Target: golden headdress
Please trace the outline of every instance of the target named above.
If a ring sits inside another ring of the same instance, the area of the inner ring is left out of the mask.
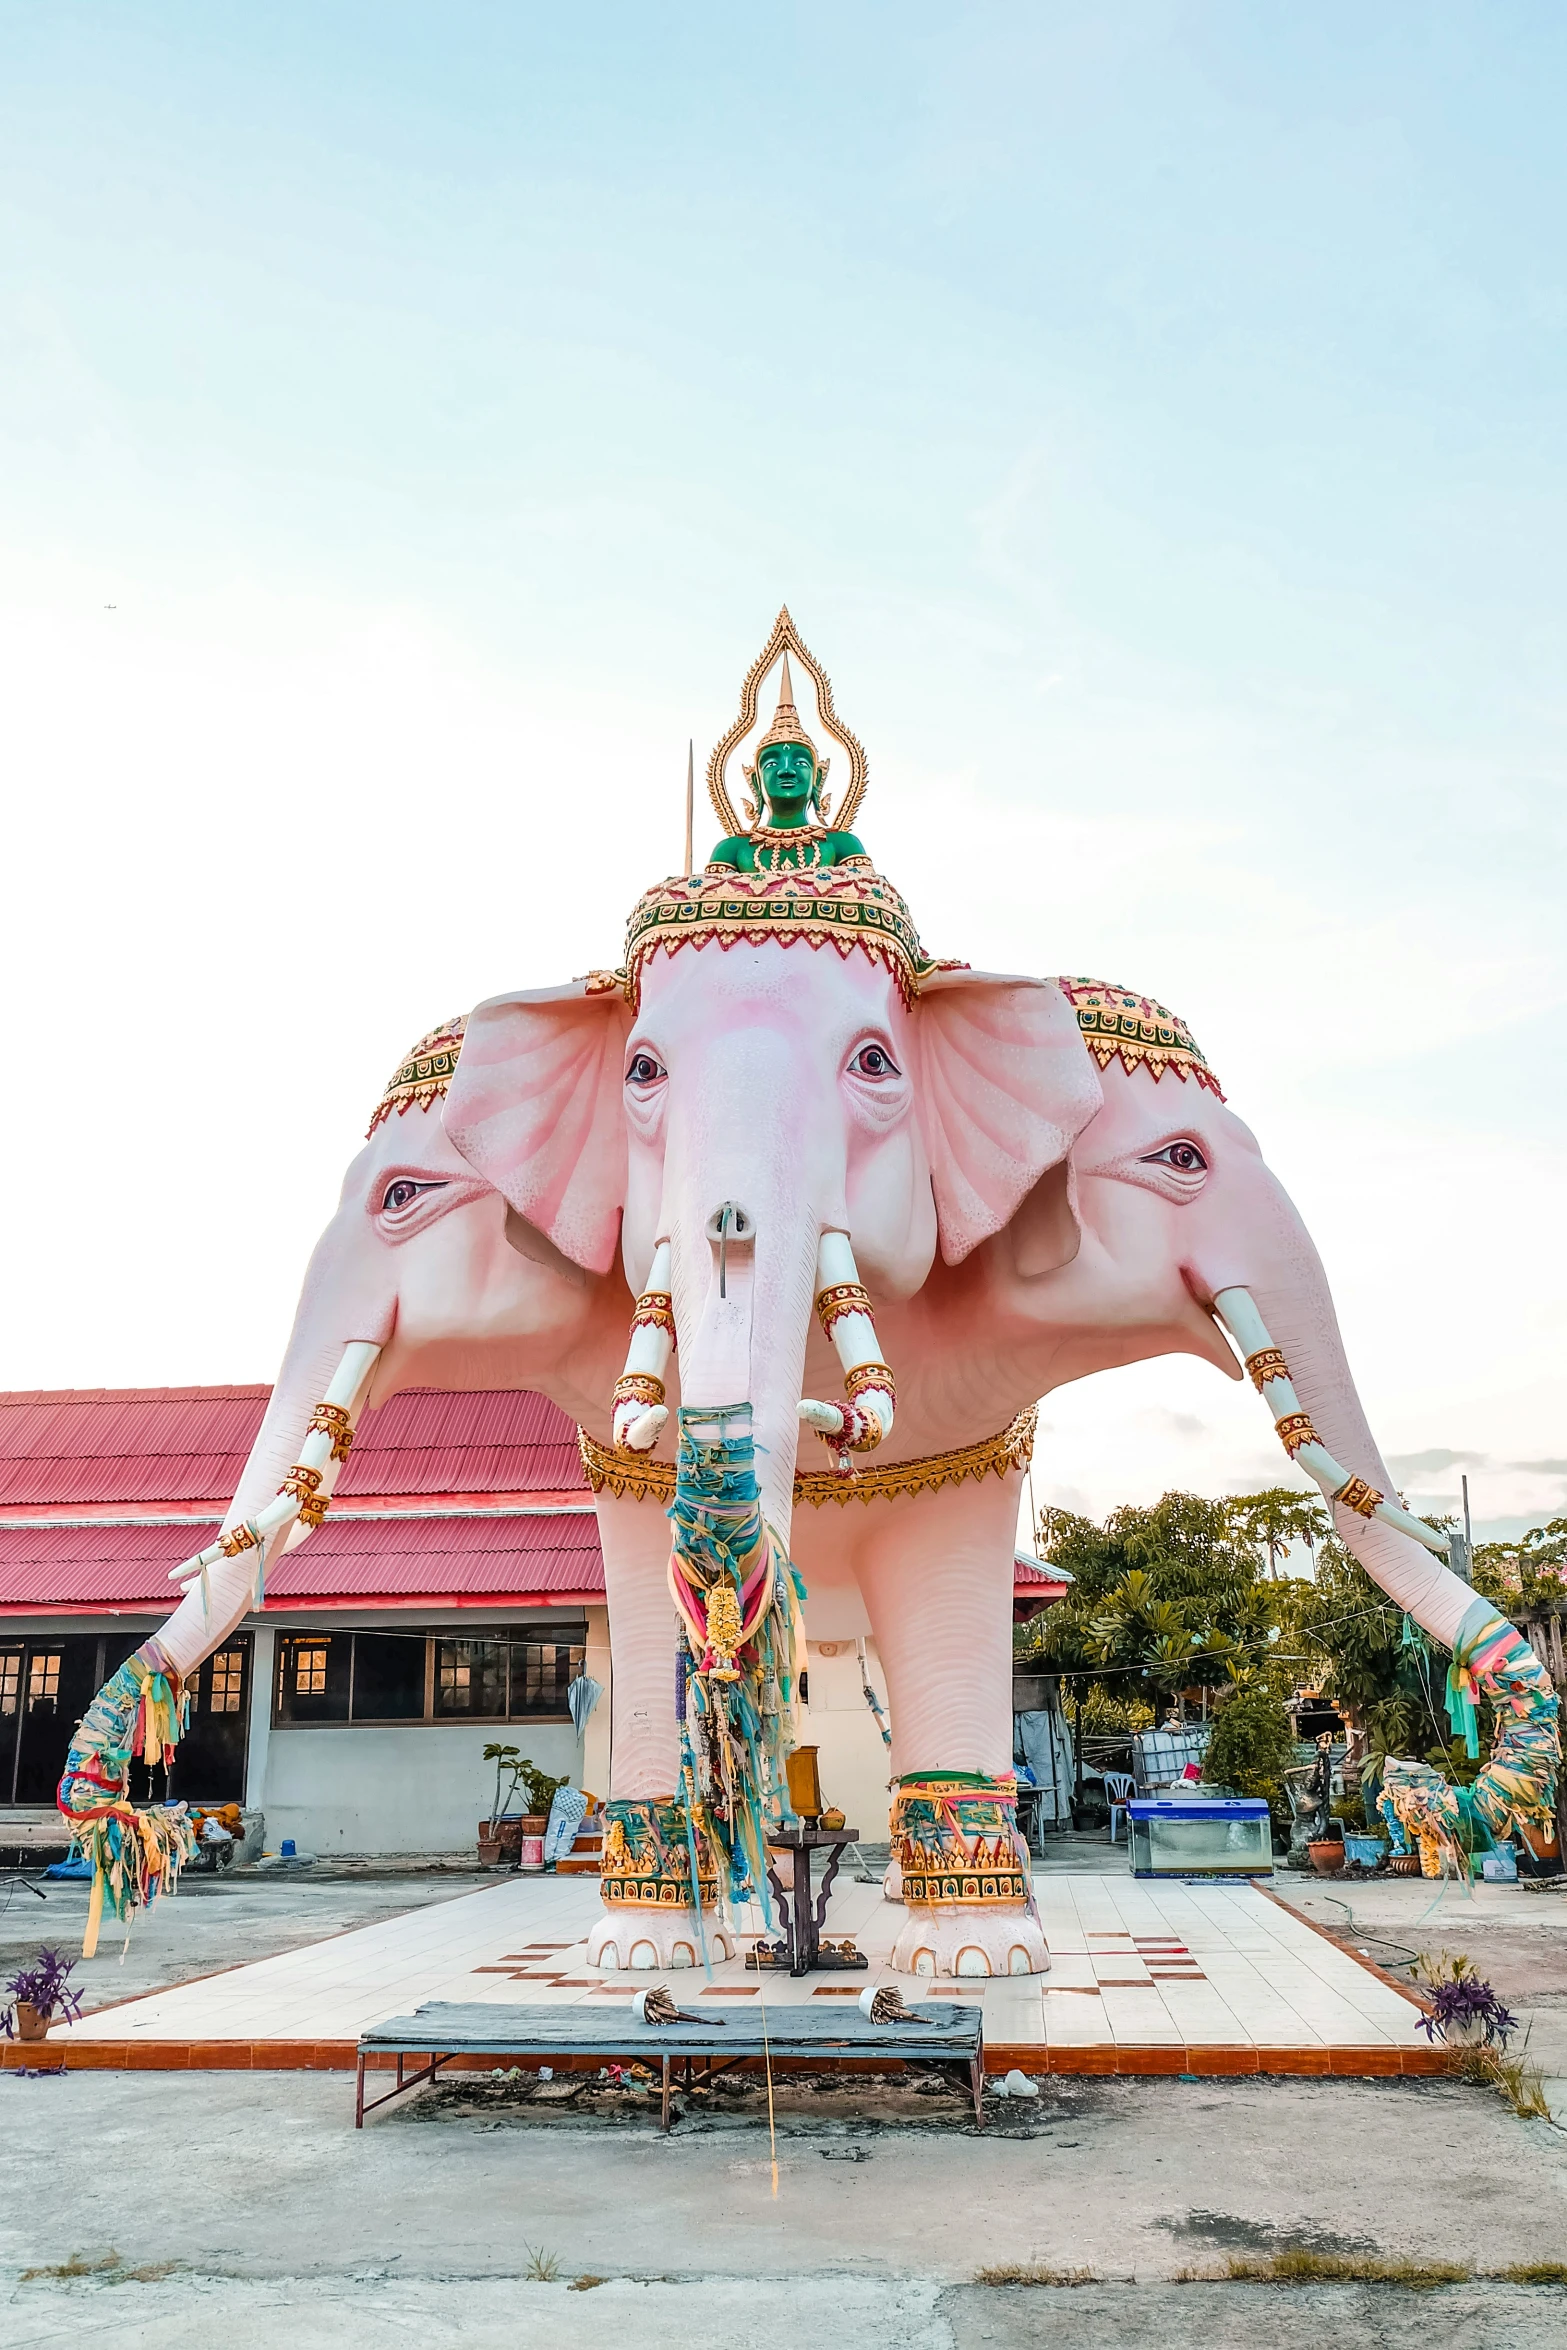
[[[757,745],[757,760],[768,747],[785,744],[803,746],[811,752],[814,761],[817,757],[816,747],[799,718],[795,705],[787,649],[782,658],[779,700],[772,725]]]
[[[366,1131],[369,1138],[394,1110],[403,1117],[415,1103],[425,1110],[446,1093],[460,1055],[465,1028],[464,1016],[445,1021],[418,1042],[392,1075]]]

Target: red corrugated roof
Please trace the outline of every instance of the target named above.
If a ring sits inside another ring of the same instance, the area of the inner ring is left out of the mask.
[[[1047,1592],[1056,1597],[1063,1597],[1074,1579],[1068,1571],[1050,1567],[1031,1554],[1016,1552],[1014,1566],[1014,1595],[1040,1595]]]
[[[267,1581],[266,1606],[294,1610],[317,1601],[373,1603],[376,1598],[492,1597],[498,1605],[542,1594],[602,1594],[604,1577],[595,1517],[588,1512],[329,1520],[320,1530],[275,1565]],[[0,1526],[0,1608],[156,1606],[173,1608],[179,1594],[167,1574],[211,1533],[199,1522],[182,1525]]]
[[[271,1391],[257,1386],[181,1389],[0,1392],[0,1507],[209,1502],[224,1507],[233,1496]],[[363,1415],[352,1455],[337,1489],[340,1497],[586,1490],[573,1424],[554,1406],[533,1392],[412,1392]]]

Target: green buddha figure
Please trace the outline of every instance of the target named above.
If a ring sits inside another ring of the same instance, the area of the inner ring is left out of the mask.
[[[787,652],[783,657],[779,701],[773,722],[758,748],[755,767],[744,772],[756,795],[746,813],[757,816],[749,831],[719,841],[708,863],[726,866],[745,873],[827,868],[867,853],[854,833],[828,828],[822,792],[829,762],[819,759],[795,709]]]

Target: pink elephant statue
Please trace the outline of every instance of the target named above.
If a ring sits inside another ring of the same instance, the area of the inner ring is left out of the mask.
[[[665,1968],[733,1949],[714,1897],[760,1885],[790,1735],[801,1576],[817,1629],[874,1631],[892,1717],[894,1881],[906,1908],[893,1964],[923,1974],[1035,1973],[1049,1961],[1013,1816],[1010,1611],[1019,1495],[1037,1399],[1074,1378],[1166,1353],[1188,1352],[1256,1385],[1288,1455],[1331,1499],[1336,1525],[1374,1580],[1454,1655],[1449,1707],[1464,1722],[1484,1689],[1502,1722],[1493,1759],[1472,1791],[1452,1791],[1417,1764],[1389,1768],[1387,1800],[1418,1832],[1460,1844],[1548,1814],[1559,1750],[1556,1696],[1524,1639],[1445,1564],[1446,1540],[1400,1508],[1357,1399],[1321,1265],[1298,1216],[1184,1025],[1152,1000],[1089,980],[993,976],[931,961],[904,904],[848,828],[864,793],[864,752],[833,714],[830,689],[783,613],[708,774],[727,833],[704,873],[658,884],[632,910],[623,968],[552,989],[500,996],[420,1045],[394,1079],[309,1270],[285,1365],[221,1537],[195,1561],[181,1606],[88,1709],[62,1781],[61,1804],[121,1913],[178,1857],[124,1798],[130,1753],[156,1758],[177,1733],[180,1682],[244,1614],[264,1556],[320,1519],[359,1406],[413,1384],[534,1386],[579,1420],[598,1504],[613,1652],[611,1785],[595,1964]],[[724,760],[755,717],[757,684],[791,650],[813,678],[823,722],[850,754],[850,788],[831,826],[819,761],[785,683],[743,827],[726,798]]]

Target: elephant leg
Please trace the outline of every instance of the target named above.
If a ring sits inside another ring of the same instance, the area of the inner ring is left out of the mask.
[[[680,1802],[679,1736],[675,1712],[675,1612],[667,1581],[671,1529],[658,1500],[638,1501],[604,1491],[596,1502],[605,1569],[612,1663],[610,1791],[600,1889],[605,1911],[588,1936],[588,1963],[608,1969],[671,1970],[699,1964],[704,1947],[712,1958],[734,1955],[733,1938],[718,1920],[716,1875],[710,1880],[699,1851],[698,1873],[705,1909],[700,1921],[692,1901],[691,1860],[684,1806]]]
[[[1027,1856],[1015,1827],[1011,1737],[1012,1604],[1019,1480],[1015,1473],[879,1505],[873,1502],[855,1565],[886,1677],[893,1732],[893,1854],[908,1915],[892,1950],[894,1967],[913,1974],[976,1977],[1047,1972],[1050,1957],[1029,1886]]]

